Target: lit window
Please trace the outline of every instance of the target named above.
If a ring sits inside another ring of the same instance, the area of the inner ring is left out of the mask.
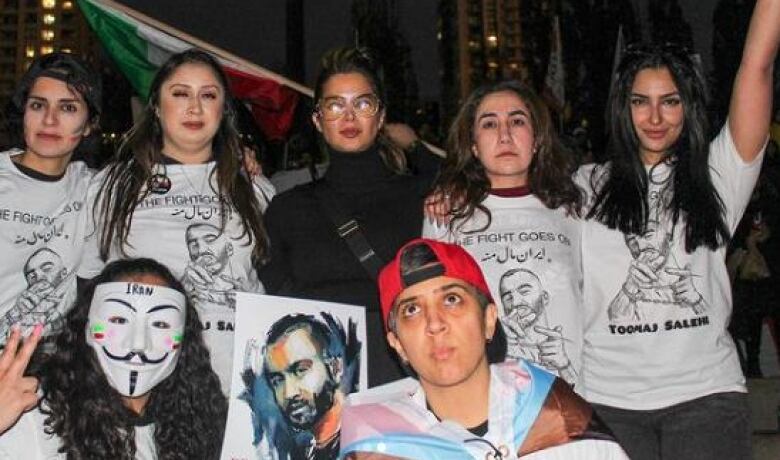
[[[41,32],[41,36],[44,41],[52,41],[54,38],[54,32],[53,30],[43,29]]]
[[[42,7],[47,9],[51,9],[56,7],[56,0],[42,0],[41,3]]]
[[[73,5],[74,4],[70,1],[64,1],[62,5],[62,8],[65,9],[72,9]]]
[[[35,56],[35,50],[33,46],[31,45],[27,45],[25,51],[25,53],[26,57],[30,58],[34,58]]]
[[[44,14],[43,17],[43,23],[47,25],[51,25],[55,23],[56,17],[52,14]]]
[[[495,35],[491,35],[487,37],[487,40],[492,43],[496,43],[497,41],[497,36]]]
[[[72,50],[69,48],[62,48],[60,51],[64,53],[68,53],[68,54],[72,53]]]
[[[51,46],[42,46],[41,49],[41,55],[43,55],[50,54],[54,52],[54,48]]]

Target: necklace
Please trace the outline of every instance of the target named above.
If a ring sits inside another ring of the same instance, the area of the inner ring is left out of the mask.
[[[211,175],[207,164],[203,165],[196,165],[199,166],[205,166],[205,171],[203,171],[203,176],[201,180],[200,187],[198,188],[195,187],[192,180],[187,172],[187,165],[182,165],[181,171],[187,183],[195,194],[199,196],[203,196],[205,191],[206,185],[208,182]]]

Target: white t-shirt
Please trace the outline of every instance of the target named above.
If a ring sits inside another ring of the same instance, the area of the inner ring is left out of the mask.
[[[42,413],[38,407],[22,416],[14,426],[0,436],[0,460],[66,460],[67,454],[57,452],[61,445],[61,439],[54,434],[50,435],[46,433],[44,423],[47,416]],[[153,424],[142,426],[136,426],[134,430],[136,445],[136,460],[156,460],[157,458]]]
[[[35,179],[21,172],[10,157],[22,151],[0,152],[0,252],[3,256],[3,262],[0,266],[0,344],[5,342],[9,328],[18,322],[25,329],[40,323],[46,324],[44,333],[49,334],[61,327],[64,316],[74,303],[76,290],[76,269],[81,259],[83,237],[80,225],[86,192],[92,173],[83,162],[70,162],[62,179],[54,181]]]
[[[663,164],[653,169],[649,189],[649,230],[642,236],[632,235],[626,236],[593,220],[587,222],[583,231],[584,294],[586,313],[582,381],[586,398],[592,402],[633,410],[649,410],[661,408],[715,393],[746,390],[735,347],[727,328],[732,309],[730,285],[725,264],[725,246],[714,251],[702,246],[689,255],[684,248],[684,221],[673,227],[669,213],[664,211],[664,202],[668,200],[670,167]],[[759,174],[763,154],[749,164],[744,163],[737,153],[727,124],[710,145],[709,165],[713,184],[725,207],[725,222],[731,232],[735,229],[747,204]],[[577,181],[589,193],[588,206],[592,206],[593,192],[590,183],[594,165],[585,165],[577,172]],[[642,279],[629,273],[635,258],[651,268],[654,279]],[[604,177],[605,168],[596,169],[595,184]]]
[[[229,392],[232,360],[235,309],[234,292],[265,293],[252,264],[251,256],[254,245],[244,233],[240,217],[233,209],[226,223],[225,231],[221,233],[220,199],[216,191],[216,178],[212,176],[210,188],[208,179],[216,162],[195,165],[173,164],[165,165],[165,173],[170,180],[170,190],[162,193],[150,193],[135,210],[125,250],[127,257],[150,257],[167,266],[183,284],[198,313],[203,326],[203,338],[210,350],[212,367],[219,376],[224,393]],[[91,207],[105,174],[97,175],[90,186],[88,197],[89,207],[86,244],[83,263],[79,269],[79,277],[92,278],[98,275],[106,263],[124,257],[116,244],[112,245],[108,262],[101,261],[99,254],[99,233],[92,231],[95,227],[92,217]],[[264,210],[273,194],[273,188],[265,178],[258,178],[254,184],[257,198]]]
[[[582,275],[580,259],[581,220],[567,216],[564,209],[549,210],[534,194],[518,197],[501,197],[490,194],[482,203],[491,213],[490,225],[485,230],[473,231],[484,227],[488,217],[479,210],[461,228],[456,221],[452,234],[447,225],[437,226],[426,219],[422,236],[456,243],[468,251],[480,265],[497,306],[508,341],[508,357],[525,359],[561,377],[577,387],[581,363],[582,331],[583,317],[581,301]]]

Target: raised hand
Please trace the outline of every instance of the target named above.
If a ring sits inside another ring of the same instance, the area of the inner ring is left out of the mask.
[[[38,401],[37,391],[38,383],[37,379],[33,377],[25,377],[24,372],[43,331],[43,325],[38,323],[20,348],[21,336],[21,330],[19,326],[12,327],[10,335],[6,343],[5,349],[0,354],[0,433],[4,432],[16,423],[22,413],[34,407]]]

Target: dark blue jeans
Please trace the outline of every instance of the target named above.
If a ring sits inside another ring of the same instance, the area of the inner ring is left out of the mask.
[[[594,409],[611,429],[622,446],[632,460],[751,460],[751,427],[746,393],[727,392],[710,395],[661,409],[641,411],[621,409],[597,404],[593,404]]]

